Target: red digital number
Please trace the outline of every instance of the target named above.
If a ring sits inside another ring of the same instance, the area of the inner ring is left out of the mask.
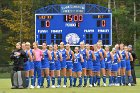
[[[68,15],[69,22],[72,22],[72,15]]]
[[[50,27],[50,21],[48,19],[46,22],[46,26],[47,28]]]
[[[79,15],[79,22],[83,21],[83,16],[81,15]]]
[[[74,15],[74,21],[77,22],[79,17],[78,15]]]
[[[106,21],[104,20],[102,20],[102,27],[105,27],[106,25]]]

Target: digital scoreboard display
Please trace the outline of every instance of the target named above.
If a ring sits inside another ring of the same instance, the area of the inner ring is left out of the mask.
[[[39,45],[42,45],[43,42],[47,42],[47,44],[60,44],[60,42],[64,42],[65,44],[69,43],[71,45],[79,45],[81,41],[82,41],[91,45],[95,44],[98,40],[102,40],[103,44],[106,45],[112,45],[112,13],[85,13],[85,6],[83,5],[61,5],[61,12],[59,13],[47,13],[35,14],[35,41],[39,43]]]

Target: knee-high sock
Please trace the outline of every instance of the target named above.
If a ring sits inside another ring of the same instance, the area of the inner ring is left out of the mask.
[[[106,76],[105,75],[101,78],[103,78],[103,83],[106,83]]]
[[[30,86],[29,85],[29,77],[26,77],[26,87]]]
[[[91,76],[89,76],[89,84],[92,84],[93,80],[93,77]]]
[[[57,78],[57,85],[60,85],[61,79],[61,77],[59,75]]]
[[[82,77],[79,77],[79,85],[82,85]]]
[[[100,85],[100,76],[97,76],[97,85]]]
[[[76,86],[76,84],[77,78],[75,76],[73,82],[74,82],[74,86]]]
[[[50,85],[50,76],[48,76],[46,77],[47,83],[48,88]]]
[[[44,77],[41,77],[41,86],[45,85],[44,84]]]
[[[133,81],[132,76],[128,76],[128,83],[132,83]]]
[[[52,85],[55,85],[55,77],[52,77]]]
[[[65,77],[64,75],[64,85],[66,85],[67,79],[66,75]]]
[[[118,78],[119,77],[115,76],[115,84],[119,83],[118,82]]]
[[[112,84],[112,76],[109,76],[109,84]]]
[[[95,83],[96,85],[97,77],[95,76],[93,76],[93,83]]]
[[[70,86],[72,86],[73,78],[71,75],[69,78],[70,82]]]
[[[35,84],[34,80],[34,76],[31,76],[31,85],[34,86],[35,85],[34,82]]]
[[[123,75],[122,82],[124,85],[126,82],[126,77],[127,76]]]
[[[87,76],[84,76],[84,85],[87,85]]]
[[[121,84],[121,77],[122,76],[118,75],[118,83]]]

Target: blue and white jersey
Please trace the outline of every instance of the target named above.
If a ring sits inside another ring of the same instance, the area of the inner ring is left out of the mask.
[[[81,60],[80,53],[76,54],[74,54],[75,57],[74,64],[81,65],[80,61],[81,63]]]
[[[116,64],[118,63],[118,59],[119,55],[116,53],[112,56],[114,57],[114,61],[111,63]]]
[[[120,52],[122,56],[122,60],[126,60],[126,55],[124,50],[122,51],[120,51]]]
[[[111,63],[111,56],[110,52],[107,52],[107,57],[105,59],[105,63]]]
[[[54,63],[54,58],[55,60],[54,55],[54,51],[49,52],[51,53],[52,59],[53,60],[49,60],[50,63]]]
[[[102,48],[98,50],[98,51],[102,53],[104,59],[104,54],[105,56],[103,49]]]
[[[72,50],[71,50],[67,53],[69,53],[70,59],[65,62],[72,62]]]
[[[94,53],[94,54],[96,58],[96,60],[93,60],[93,65],[96,66],[100,66],[100,61],[101,57],[100,56],[99,51],[95,52]]]
[[[80,49],[79,53],[83,56],[84,61],[86,61],[86,49]]]
[[[88,52],[89,56],[89,60],[88,58],[87,61],[93,61],[92,52],[90,49]]]
[[[43,51],[42,49],[43,52],[44,58],[44,60],[48,60],[48,50],[47,49]]]
[[[57,60],[54,61],[60,61],[60,52],[58,51],[56,51]]]
[[[59,51],[62,55],[62,61],[65,61],[67,56],[66,55],[66,50],[65,49],[61,50],[61,48]]]

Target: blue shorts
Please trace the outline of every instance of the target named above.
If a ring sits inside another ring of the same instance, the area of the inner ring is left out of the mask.
[[[100,72],[100,68],[101,70],[100,66],[101,65],[97,66],[93,66],[93,67],[92,71],[95,72]]]
[[[24,63],[24,69],[25,71],[29,71],[30,69],[30,62],[28,61]]]
[[[113,62],[111,71],[113,72],[117,72],[118,70],[118,63],[114,63]]]
[[[87,61],[87,70],[92,70],[93,68],[93,62],[91,61]]]
[[[100,63],[101,65],[100,64],[101,68],[101,69],[105,68],[105,63],[103,59]]]
[[[112,63],[111,62],[109,63],[106,62],[105,65],[105,69],[107,70],[111,70],[112,68]]]
[[[42,65],[41,66],[41,61],[34,61],[34,69],[41,69]]]
[[[53,62],[49,62],[50,64],[50,70],[55,70],[55,63]]]
[[[50,67],[49,62],[48,60],[42,60],[41,65],[42,63],[42,69],[45,69]]]
[[[73,64],[72,61],[66,61],[67,68],[68,70],[73,68]]]
[[[126,68],[126,60],[121,60],[121,68]]]
[[[120,70],[121,66],[121,62],[118,62],[118,67]]]
[[[126,62],[126,71],[130,71],[131,69],[130,61],[128,59]]]
[[[82,72],[82,66],[81,65],[77,66],[73,65],[73,67],[72,71],[75,72]]]
[[[61,70],[61,66],[60,61],[55,61],[55,67],[56,69],[54,70]]]
[[[33,70],[34,68],[34,62],[29,62],[30,66],[30,70]]]
[[[82,69],[83,68],[87,68],[87,62],[85,61],[83,62],[81,62]]]
[[[62,60],[64,61],[60,61],[61,65],[61,68],[67,68],[66,61],[67,60]]]

